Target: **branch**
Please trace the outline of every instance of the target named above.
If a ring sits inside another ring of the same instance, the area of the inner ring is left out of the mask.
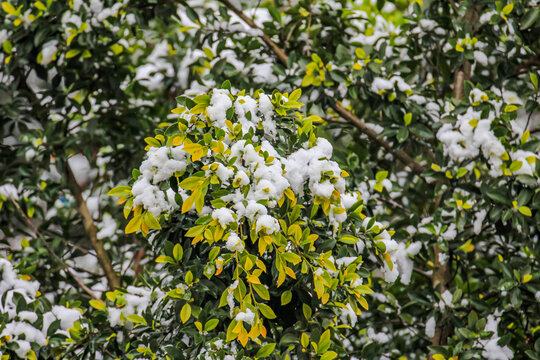
[[[20,206],[14,199],[10,198],[11,201],[15,207],[31,228],[36,236],[40,238],[46,247],[49,253],[57,262],[61,264],[66,271],[85,292],[93,298],[97,300],[101,300],[93,292],[90,288],[86,286],[82,280],[76,275],[74,274],[72,270],[54,251],[50,246],[43,235],[39,232],[38,228],[34,225]]]
[[[419,174],[424,171],[424,167],[417,162],[402,150],[394,151],[391,145],[383,139],[379,138],[376,132],[369,128],[363,121],[341,105],[336,102],[332,107],[338,114],[356,127],[370,138],[396,157],[400,161],[410,168],[416,173]],[[287,66],[288,58],[287,54],[274,43],[269,36],[263,33],[262,31],[253,20],[244,14],[241,9],[236,8],[229,0],[218,0],[238,16],[249,26],[253,29],[261,30],[261,34],[260,36],[275,54],[280,62],[286,66]]]
[[[69,181],[71,184],[71,191],[76,200],[76,208],[82,219],[84,228],[95,251],[99,263],[102,268],[107,279],[110,288],[113,289],[122,285],[119,277],[114,271],[111,260],[103,245],[103,242],[97,238],[97,229],[93,219],[89,211],[85,200],[82,194],[82,190],[78,184],[71,169],[68,162],[66,160],[66,165]]]
[[[521,64],[516,67],[514,74],[518,74],[522,73],[523,70],[526,70],[531,67],[535,65],[540,65],[540,52],[533,57]]]
[[[338,114],[359,129],[363,133],[376,142],[404,164],[418,174],[422,173],[424,170],[423,166],[410,157],[407,153],[402,150],[394,151],[391,145],[383,139],[378,137],[378,134],[374,130],[370,128],[359,118],[350,111],[337,102],[331,106]]]
[[[251,18],[244,14],[241,10],[237,8],[228,0],[218,0],[221,2],[228,8],[232,11],[239,17],[249,26],[254,29],[260,30],[261,34],[260,36],[262,39],[271,49],[276,55],[281,63],[287,66],[288,57],[277,45],[277,44],[272,41],[270,37],[263,32],[260,28]]]

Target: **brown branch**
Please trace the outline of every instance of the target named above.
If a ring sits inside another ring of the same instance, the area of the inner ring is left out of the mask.
[[[526,70],[531,67],[535,65],[540,65],[540,52],[533,57],[521,64],[516,67],[514,74],[518,74],[522,73],[523,70]]]
[[[423,270],[417,268],[413,268],[413,270],[414,272],[419,274],[430,280],[432,280],[432,275],[429,273]]]
[[[232,11],[239,17],[249,26],[254,29],[257,29],[261,31],[261,35],[260,36],[262,39],[271,49],[276,55],[281,63],[287,65],[288,56],[277,46],[277,44],[272,41],[270,37],[263,32],[260,28],[251,18],[246,15],[239,9],[235,6],[228,0],[218,0],[221,2],[228,8]]]
[[[377,133],[372,129],[367,126],[364,122],[350,111],[337,102],[332,107],[337,113],[360,130],[362,132],[377,143],[384,148],[395,157],[418,174],[422,173],[425,168],[413,159],[405,152],[401,150],[394,151],[390,143],[379,137]]]
[[[11,201],[15,207],[31,228],[35,235],[39,237],[42,241],[47,249],[50,255],[59,263],[60,263],[65,270],[84,291],[93,298],[97,300],[101,300],[93,292],[89,287],[85,285],[83,281],[76,275],[74,274],[72,270],[54,251],[50,246],[44,236],[40,233],[38,229],[32,222],[20,206],[14,199],[10,198]]]
[[[394,151],[391,145],[383,139],[379,138],[376,132],[370,128],[358,117],[341,105],[336,102],[332,107],[338,114],[365,134],[396,157],[399,160],[418,174],[422,173],[424,171],[424,167],[417,162],[402,150]],[[275,54],[280,62],[287,66],[288,58],[286,53],[282,50],[265,34],[261,33],[261,37],[263,40],[271,49]],[[239,9],[234,6],[229,0],[218,0],[226,6],[238,16],[247,24],[251,27],[255,29],[261,30],[254,22]]]
[[[82,194],[82,190],[78,184],[68,162],[66,162],[66,166],[68,174],[69,181],[71,185],[70,188],[73,195],[76,201],[76,208],[82,219],[83,225],[88,236],[92,246],[95,250],[98,261],[108,281],[108,284],[111,289],[122,286],[120,279],[113,269],[112,263],[110,258],[104,247],[103,242],[97,238],[97,229],[93,219],[88,208],[85,200]]]

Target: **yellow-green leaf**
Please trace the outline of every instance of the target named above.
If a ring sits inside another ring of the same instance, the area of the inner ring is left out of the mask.
[[[276,316],[274,312],[268,305],[261,303],[260,303],[257,305],[263,316],[267,318],[268,319],[272,319],[276,318]]]
[[[510,3],[505,6],[504,7],[502,11],[504,15],[507,15],[511,13],[513,9],[514,5],[513,3]]]
[[[12,45],[10,41],[9,40],[5,40],[3,43],[3,47],[4,51],[8,54],[11,54],[12,52]]]
[[[65,56],[67,59],[77,56],[80,52],[80,50],[76,49],[72,49],[68,51]]]
[[[131,314],[126,317],[127,320],[133,323],[138,324],[147,324],[146,320],[141,316],[137,314]]]
[[[530,209],[526,206],[520,206],[518,209],[518,211],[522,214],[526,216],[532,216],[532,213]]]
[[[123,197],[131,194],[131,187],[129,186],[118,186],[108,191],[107,195],[115,197]]]
[[[173,256],[176,261],[180,261],[182,259],[183,255],[183,249],[182,247],[179,243],[175,245],[173,249]]]
[[[285,305],[289,303],[292,299],[292,293],[290,290],[286,290],[288,291],[283,292],[281,296],[281,305]]]
[[[181,319],[182,322],[185,323],[188,321],[191,316],[191,314],[192,310],[191,307],[187,302],[182,308],[180,315]]]
[[[268,356],[271,355],[275,348],[276,344],[274,343],[271,343],[267,344],[262,347],[259,350],[256,355],[257,358],[263,358]]]
[[[89,303],[92,307],[98,310],[105,310],[106,308],[105,304],[102,301],[93,299],[94,300],[90,300]]]
[[[141,228],[143,217],[140,215],[132,218],[132,219],[127,225],[125,229],[125,233],[127,234],[136,232],[137,231]]]
[[[159,230],[162,228],[161,227],[157,219],[149,212],[145,212],[144,217],[144,223],[151,229]]]

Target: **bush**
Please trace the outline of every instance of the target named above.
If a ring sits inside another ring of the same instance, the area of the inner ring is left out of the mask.
[[[540,348],[538,311],[540,299],[538,225],[540,221],[538,111],[540,8],[532,1],[473,2],[469,1],[267,1],[257,5],[240,1],[162,3],[100,0],[71,2],[10,0],[2,3],[0,39],[0,127],[3,138],[0,148],[0,239],[3,245],[0,291],[0,347],[3,357],[226,359],[255,358],[323,358],[537,359]]]

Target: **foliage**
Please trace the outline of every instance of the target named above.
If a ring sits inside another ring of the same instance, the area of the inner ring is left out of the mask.
[[[8,1],[2,2],[0,40],[0,129],[3,139],[0,149],[0,237],[5,245],[3,269],[14,267],[22,278],[40,285],[41,296],[16,300],[16,309],[36,312],[27,320],[16,318],[5,308],[12,300],[0,284],[2,335],[10,321],[23,321],[37,329],[55,306],[83,312],[67,329],[48,331],[49,346],[32,345],[32,352],[23,354],[12,336],[1,339],[2,356],[38,358],[265,358],[434,358],[538,359],[540,295],[538,225],[540,218],[538,112],[538,71],[540,48],[540,9],[536,1],[263,1],[151,2],[141,1]],[[261,213],[246,211],[250,201]],[[329,173],[314,171],[315,163]]]

